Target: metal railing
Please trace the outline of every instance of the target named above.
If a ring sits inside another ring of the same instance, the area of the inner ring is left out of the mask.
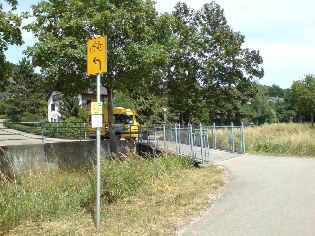
[[[238,153],[245,154],[245,128],[243,124],[240,126],[234,126],[232,122],[230,126],[218,126],[214,124],[210,126],[194,125],[182,126],[178,124],[172,125],[157,125],[149,127],[139,125],[136,130],[133,126],[123,132],[118,132],[119,136],[126,139],[133,139],[151,146],[157,148],[168,150],[178,155],[190,156],[194,160],[204,163],[209,162],[211,158],[211,154],[210,150],[226,150],[233,153]],[[77,140],[88,139],[88,123],[84,122],[21,122],[17,123],[11,122],[0,123],[0,141],[5,141],[6,138],[13,142],[16,140],[37,140],[37,142],[45,143],[50,139],[75,139]]]
[[[162,148],[173,152],[179,155],[183,155],[190,156],[193,160],[197,160],[203,163],[206,163],[210,161],[210,149],[217,149],[229,151],[233,153],[235,152],[245,154],[245,129],[243,124],[240,126],[234,126],[232,122],[230,126],[217,126],[214,124],[211,126],[202,126],[201,124],[197,126],[190,125],[186,126],[182,126],[178,124],[172,125],[168,125],[154,126],[147,129],[147,139],[140,138],[139,141],[143,143],[145,142],[155,148]]]
[[[23,122],[2,122],[0,125],[0,141],[2,137],[11,137],[12,140],[17,139],[21,139],[22,136],[29,139],[40,140],[44,143],[46,138],[71,139],[79,139],[81,140],[87,138],[87,127],[88,123],[84,122]]]

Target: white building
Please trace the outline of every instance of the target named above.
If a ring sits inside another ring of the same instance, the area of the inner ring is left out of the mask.
[[[62,93],[58,91],[53,91],[50,96],[48,100],[48,121],[51,122],[58,122],[62,121],[61,119],[61,115],[59,111],[60,104],[62,100]],[[90,110],[91,106],[91,102],[95,102],[97,101],[96,96],[91,90],[88,90],[88,92],[84,94],[79,95],[79,105],[83,108],[84,108],[88,111]],[[101,100],[102,102],[106,96],[107,98],[107,90],[104,86],[101,89]]]

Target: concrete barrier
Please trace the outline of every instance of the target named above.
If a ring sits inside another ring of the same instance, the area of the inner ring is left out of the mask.
[[[69,142],[51,143],[28,145],[20,145],[4,146],[0,147],[0,175],[12,177],[23,172],[37,170],[43,170],[61,168],[68,168],[77,167],[83,165],[92,164],[96,164],[96,141],[94,140],[88,141],[77,141]],[[136,152],[136,147],[135,142],[123,140],[117,141],[118,152],[124,154],[128,152]],[[102,140],[101,144],[103,157],[110,153],[109,144],[109,140]]]

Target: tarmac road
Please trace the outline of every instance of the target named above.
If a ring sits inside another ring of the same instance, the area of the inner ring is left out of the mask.
[[[216,164],[223,166],[230,172],[229,181],[220,198],[216,200],[207,212],[184,229],[178,232],[179,235],[192,236],[190,235],[237,236],[302,236],[315,236],[315,159],[307,158],[293,158],[277,157],[255,156],[246,155],[221,162]]]

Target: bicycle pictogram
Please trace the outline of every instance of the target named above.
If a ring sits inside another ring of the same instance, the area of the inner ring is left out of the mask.
[[[105,50],[104,49],[104,45],[99,41],[95,41],[94,43],[90,48],[90,52],[92,53],[96,51],[96,50],[101,51]]]

